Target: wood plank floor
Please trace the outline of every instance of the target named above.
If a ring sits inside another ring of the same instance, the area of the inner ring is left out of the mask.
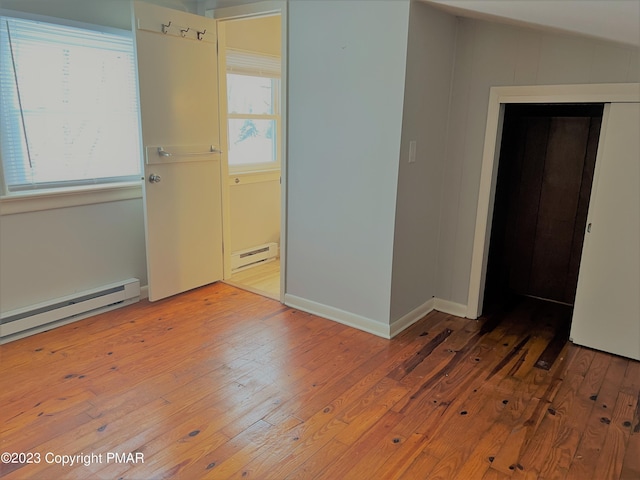
[[[0,465],[0,475],[7,479],[201,479],[253,478],[258,479],[634,479],[640,479],[640,363],[559,341],[564,312],[528,300],[507,312],[472,321],[434,312],[390,341],[284,306],[278,302],[220,283],[158,302],[143,302],[0,346],[0,451],[29,454]]]

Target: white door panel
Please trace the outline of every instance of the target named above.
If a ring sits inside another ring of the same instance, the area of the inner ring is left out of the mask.
[[[214,20],[147,4],[136,3],[136,17],[140,20],[141,28],[136,29],[137,56],[140,86],[140,99],[143,117],[142,125],[143,137],[147,145],[191,145],[210,142],[219,144],[217,80],[216,25]],[[207,30],[201,41],[186,36],[182,38],[178,32],[182,29],[175,18],[182,19],[182,24],[201,25],[187,33]],[[167,34],[161,34],[162,19],[173,22]],[[154,13],[155,21],[142,22],[141,15]],[[146,30],[141,27],[147,24],[155,30]],[[168,12],[162,15],[155,11]]]
[[[222,239],[220,154],[210,150],[219,147],[219,137],[217,85],[216,25],[214,20],[149,4],[134,2],[136,46],[143,144],[146,148],[144,200],[149,299],[153,301],[222,279]],[[150,175],[157,175],[160,181],[150,182]],[[160,153],[157,147],[162,147],[165,153]]]
[[[596,171],[588,218],[591,230],[586,233],[581,263],[571,331],[572,341],[581,345],[640,360],[640,103],[618,103],[606,106],[603,122],[603,133],[596,163]]]

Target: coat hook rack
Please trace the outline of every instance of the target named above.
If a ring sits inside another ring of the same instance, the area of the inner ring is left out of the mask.
[[[184,38],[186,34],[190,29],[188,26],[186,29],[182,29],[180,30],[181,34],[182,37]]]
[[[204,35],[206,34],[206,29],[203,31],[197,31],[197,38],[198,40],[202,40]]]
[[[162,24],[162,33],[165,34],[168,32],[168,28],[171,26],[172,22],[171,20],[168,24]]]

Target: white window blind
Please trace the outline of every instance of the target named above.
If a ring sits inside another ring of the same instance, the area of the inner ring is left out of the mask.
[[[237,74],[252,75],[264,77],[281,78],[281,64],[280,57],[271,55],[263,54],[228,48],[225,51],[227,72]]]
[[[27,190],[136,180],[140,180],[141,163],[140,154],[137,92],[132,39],[128,31],[122,35],[96,30],[58,25],[44,22],[0,16],[0,138],[5,194]]]

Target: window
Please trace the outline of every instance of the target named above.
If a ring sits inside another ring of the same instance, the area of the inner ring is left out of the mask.
[[[117,32],[65,26],[20,18],[0,17],[0,137],[4,185],[2,194],[7,195],[22,191],[139,180],[141,172],[140,140],[138,118],[138,104],[132,39],[129,32]]]
[[[279,58],[228,49],[226,53],[227,73],[227,105],[228,155],[230,171],[250,171],[270,169],[280,168],[279,153],[280,114],[279,101],[280,75],[280,63]]]

